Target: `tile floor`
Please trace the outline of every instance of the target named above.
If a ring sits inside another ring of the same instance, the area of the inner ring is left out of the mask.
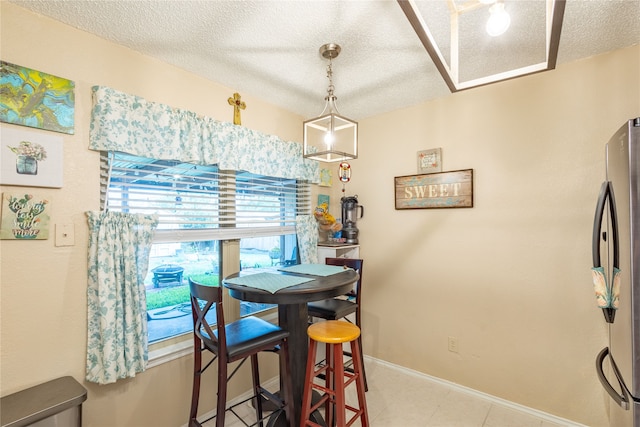
[[[562,427],[579,425],[557,419],[539,417],[484,398],[480,395],[469,393],[399,368],[367,359],[366,364],[369,390],[366,394],[369,418],[371,427]],[[225,422],[227,427],[243,427],[242,423],[230,414]],[[247,403],[245,408],[240,407],[241,414],[246,414],[249,423],[253,422],[253,409]],[[354,386],[348,388],[348,401],[352,404],[358,404]],[[203,427],[215,427],[215,420],[204,423]],[[361,426],[360,422],[356,421],[352,426]]]

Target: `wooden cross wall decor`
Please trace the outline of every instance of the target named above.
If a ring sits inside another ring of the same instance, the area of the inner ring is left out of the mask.
[[[241,114],[240,110],[246,109],[246,102],[241,101],[241,97],[239,93],[234,93],[232,97],[228,98],[228,103],[234,107],[234,112],[233,123],[236,125],[241,125]]]

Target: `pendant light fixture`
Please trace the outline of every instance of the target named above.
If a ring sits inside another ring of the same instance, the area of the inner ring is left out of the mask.
[[[434,19],[433,5],[438,2],[407,0],[396,0],[409,21],[429,56],[432,60],[451,92],[455,92],[554,69],[556,66],[566,0],[513,1],[509,0],[446,0],[446,10],[451,18],[447,23],[450,37],[446,37],[446,27],[438,28]],[[516,42],[520,36],[537,40],[535,51],[541,53],[528,56],[520,49],[510,47],[511,43],[505,40],[500,43],[487,43],[483,45],[481,57],[489,64],[493,61],[500,64],[497,56],[509,56],[507,49],[512,49],[511,54],[519,59],[514,69],[504,65],[498,65],[488,73],[479,72],[474,66],[477,61],[469,61],[460,57],[466,52],[472,52],[472,45],[465,41],[474,39],[473,34],[477,34],[485,22],[485,30],[492,37],[498,36],[508,30]],[[513,27],[509,13],[515,17],[520,16],[519,25]],[[489,7],[488,21],[477,10]],[[433,34],[440,34],[437,40]],[[470,31],[466,35],[460,31]],[[505,1],[509,10],[505,10]],[[540,34],[533,34],[537,30]]]
[[[303,157],[325,162],[336,162],[357,158],[358,138],[358,123],[339,114],[336,104],[336,97],[334,93],[332,64],[332,60],[336,58],[342,50],[338,44],[329,43],[322,46],[319,51],[323,58],[330,60],[326,70],[329,81],[324,109],[319,117],[303,121]]]
[[[509,28],[511,21],[509,14],[505,11],[505,4],[501,1],[497,1],[489,8],[489,13],[490,15],[486,25],[486,30],[489,35],[493,37],[496,37],[505,33],[508,28]]]

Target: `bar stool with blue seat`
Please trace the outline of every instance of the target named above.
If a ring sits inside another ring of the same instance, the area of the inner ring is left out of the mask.
[[[209,286],[195,281],[189,278],[189,282],[194,328],[194,374],[191,406],[188,427],[200,427],[203,422],[216,418],[216,427],[224,427],[226,411],[231,411],[237,416],[232,408],[253,399],[256,412],[256,422],[250,426],[263,426],[264,419],[262,410],[263,400],[273,401],[277,411],[268,416],[280,420],[283,412],[288,426],[294,427],[292,404],[293,400],[292,396],[291,377],[289,367],[288,332],[275,325],[254,316],[245,317],[225,325],[222,300],[223,287]],[[284,361],[283,383],[282,398],[264,389],[260,383],[258,365],[258,353],[262,351],[277,351],[283,352]],[[197,421],[197,415],[202,374],[216,359],[218,368],[217,395],[217,410],[214,416],[202,421]],[[253,389],[252,396],[227,408],[227,383],[247,359],[251,358]],[[213,359],[202,368],[202,354],[205,350],[214,353]],[[228,364],[241,360],[232,372],[228,376]],[[215,327],[210,325],[215,322]]]
[[[345,427],[350,425],[359,418],[361,427],[368,427],[369,423],[366,402],[362,358],[359,345],[357,340],[360,335],[360,330],[358,326],[344,321],[331,320],[311,324],[307,331],[310,340],[302,406],[301,427],[316,427],[320,425],[315,421],[314,412],[324,405],[326,422],[327,426]],[[353,362],[353,372],[346,371],[344,367],[343,350],[343,343],[350,343]],[[358,408],[354,407],[346,403],[345,389],[354,382],[358,399]],[[318,343],[326,343],[326,363],[319,366],[315,363]],[[312,398],[314,389],[320,392],[320,399],[313,403]],[[316,377],[325,377],[324,386],[314,381]],[[347,418],[347,410],[354,414]]]

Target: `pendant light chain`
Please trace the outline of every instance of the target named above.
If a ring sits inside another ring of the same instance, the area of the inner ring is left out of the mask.
[[[327,76],[329,80],[329,85],[327,89],[327,95],[324,99],[328,101],[331,100],[335,100],[335,97],[334,92],[335,88],[333,84],[332,77],[333,73],[332,72],[332,60],[330,56],[329,59],[329,63],[327,67]]]

